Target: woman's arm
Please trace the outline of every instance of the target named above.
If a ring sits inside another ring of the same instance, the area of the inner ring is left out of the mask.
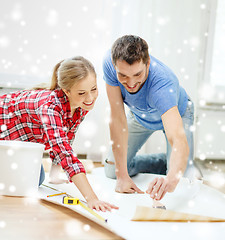
[[[119,209],[113,205],[99,200],[94,192],[91,187],[87,179],[85,174],[85,170],[81,162],[75,156],[72,149],[65,131],[64,132],[62,122],[62,117],[60,113],[60,108],[59,110],[57,106],[52,105],[47,108],[43,108],[43,110],[40,115],[47,139],[52,149],[51,159],[53,156],[58,164],[59,162],[63,168],[66,172],[69,178],[77,187],[87,201],[89,207],[98,210],[104,211],[113,209]]]

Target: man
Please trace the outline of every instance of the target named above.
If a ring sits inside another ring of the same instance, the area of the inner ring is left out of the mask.
[[[185,91],[179,84],[177,77],[168,67],[148,53],[148,46],[145,40],[137,36],[129,35],[125,35],[115,41],[110,52],[107,53],[103,63],[104,79],[106,82],[106,88],[111,110],[110,132],[112,143],[112,151],[105,163],[105,168],[106,176],[112,178],[117,178],[116,191],[123,193],[143,193],[134,183],[130,177],[140,173],[148,173],[167,174],[166,177],[155,178],[150,184],[146,192],[155,200],[161,200],[167,192],[173,192],[175,189],[187,166],[186,175],[193,179],[193,174],[201,174],[193,165],[193,136],[190,128],[193,124],[193,104]],[[151,135],[154,131],[161,130],[164,132],[167,142],[167,155],[163,154],[135,155],[138,151]],[[126,118],[124,106],[124,102],[130,110]]]

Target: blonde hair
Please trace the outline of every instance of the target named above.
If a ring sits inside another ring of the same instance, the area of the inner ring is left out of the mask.
[[[74,84],[81,80],[85,78],[91,73],[96,77],[96,73],[94,68],[91,62],[81,56],[77,56],[72,58],[66,59],[61,61],[54,67],[50,87],[45,86],[41,85],[34,88],[35,89],[45,89],[54,90],[59,88],[64,89],[69,91]]]
[[[58,63],[55,67],[53,72],[50,90],[54,90],[58,88],[64,89],[66,90],[70,90],[71,88],[76,82],[85,78],[91,73],[95,75],[96,77],[96,73],[94,68],[90,61],[89,61],[83,57],[79,56],[73,58],[64,60]]]

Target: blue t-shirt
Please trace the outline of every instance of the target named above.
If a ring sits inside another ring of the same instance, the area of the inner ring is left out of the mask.
[[[159,130],[163,129],[163,126],[161,117],[166,111],[175,106],[178,106],[178,109],[181,116],[184,114],[186,109],[188,100],[188,96],[184,89],[180,86],[177,78],[173,72],[164,64],[157,59],[150,55],[150,64],[148,77],[141,89],[136,93],[130,94],[120,82],[118,81],[116,71],[112,63],[111,56],[111,51],[109,50],[106,55],[103,62],[103,69],[104,75],[103,77],[106,83],[112,86],[119,86],[121,90],[122,96],[124,102],[130,109],[134,114],[137,120],[140,124],[146,128],[154,130]]]

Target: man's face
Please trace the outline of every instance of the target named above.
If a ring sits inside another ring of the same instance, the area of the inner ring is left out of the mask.
[[[117,77],[119,81],[125,88],[129,93],[136,93],[143,85],[148,76],[148,71],[150,63],[150,58],[147,64],[148,65],[144,64],[142,60],[139,62],[135,62],[132,64],[131,65],[126,62],[127,61],[121,60],[117,60],[115,67],[117,73]]]

